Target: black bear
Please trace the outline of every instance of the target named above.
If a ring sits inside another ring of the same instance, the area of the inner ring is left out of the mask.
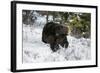
[[[45,25],[42,32],[42,40],[45,44],[46,43],[50,44],[50,48],[51,48],[53,52],[56,52],[59,48],[60,50],[59,45],[63,47],[67,48],[69,44],[67,40],[68,31],[68,27],[66,27],[57,23],[51,22],[50,22],[46,24]]]

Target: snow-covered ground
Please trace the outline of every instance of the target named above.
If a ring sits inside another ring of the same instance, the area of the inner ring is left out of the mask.
[[[91,59],[91,39],[80,38],[80,39],[75,38],[69,35],[70,36],[67,36],[69,44],[68,48],[64,49],[66,48],[59,47],[62,48],[56,52],[52,52],[51,48],[50,50],[50,45],[48,44],[43,43],[41,37],[42,39],[42,31],[43,27],[46,23],[46,16],[42,16],[35,12],[33,15],[35,15],[37,18],[38,19],[34,21],[36,22],[32,25],[27,25],[23,24],[23,63],[28,63],[43,62],[48,62],[63,61],[68,61],[83,60],[87,60]],[[50,20],[52,20],[52,17],[49,17]]]
[[[82,60],[87,60],[91,59],[91,44],[90,46],[91,40],[89,39],[82,38],[78,39],[73,37],[69,35],[70,36],[67,36],[69,44],[68,48],[64,49],[66,48],[59,47],[62,48],[56,52],[52,52],[52,50],[50,48],[49,44],[47,44],[43,43],[41,38],[42,36],[42,31],[43,27],[38,27],[42,25],[40,25],[37,27],[27,25],[23,24],[23,63],[27,63],[42,62],[47,62],[62,61],[67,61]]]

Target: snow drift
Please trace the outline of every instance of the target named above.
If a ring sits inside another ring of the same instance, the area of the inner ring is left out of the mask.
[[[64,48],[60,47],[61,49],[56,52],[52,52],[52,50],[50,48],[49,44],[47,44],[43,43],[41,38],[42,36],[42,31],[43,27],[40,26],[44,26],[43,25],[42,21],[41,23],[38,21],[36,22],[37,24],[40,23],[40,25],[37,26],[37,27],[33,25],[32,26],[23,24],[23,63],[28,63],[47,62],[63,61],[67,61],[82,60],[87,60],[91,59],[91,41],[90,39],[82,38],[78,39],[73,37],[69,35],[70,36],[67,36],[69,44],[68,48]]]
[[[23,58],[23,63],[33,63],[46,62],[50,62],[65,61],[70,61],[83,60],[87,60],[91,59],[91,39],[81,38],[80,39],[74,38],[75,37],[68,35],[70,36],[67,36],[69,44],[68,48],[64,48],[60,47],[60,48],[61,49],[56,52],[52,52],[51,48],[50,50],[50,45],[48,44],[43,43],[41,37],[42,39],[42,31],[43,27],[46,23],[46,17],[44,16],[39,16],[37,13],[37,20],[34,21],[36,22],[32,25],[29,25],[23,24],[23,42],[22,40],[23,44],[23,55],[22,60]]]

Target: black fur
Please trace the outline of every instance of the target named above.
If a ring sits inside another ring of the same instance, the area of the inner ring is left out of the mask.
[[[53,52],[56,52],[59,48],[60,50],[59,45],[61,45],[63,47],[67,48],[69,43],[68,42],[67,40],[68,28],[64,26],[53,22],[50,22],[46,24],[43,29],[42,34],[42,40],[45,44],[46,43],[50,44],[50,48],[51,48]]]

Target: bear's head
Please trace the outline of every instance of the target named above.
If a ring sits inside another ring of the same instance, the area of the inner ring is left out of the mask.
[[[56,37],[61,36],[67,36],[68,34],[68,27],[61,25],[59,25],[55,27],[55,35]]]

